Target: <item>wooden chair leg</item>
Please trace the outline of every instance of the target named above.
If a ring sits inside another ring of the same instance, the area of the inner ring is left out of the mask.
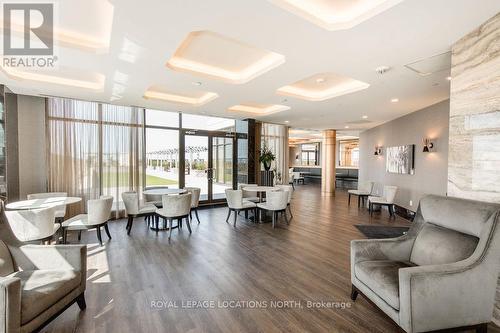
[[[371,203],[369,203],[369,208],[370,216],[373,216],[373,204]]]
[[[67,229],[65,228],[64,227],[62,232],[63,232],[62,238],[63,236],[62,243],[65,244],[67,243]]]
[[[79,307],[82,311],[86,309],[86,303],[84,293],[81,293],[78,297],[77,295],[76,301]]]
[[[360,208],[361,196],[358,196],[358,208]]]
[[[476,333],[487,333],[488,324],[485,323],[483,324],[478,325],[476,329]]]
[[[287,225],[289,225],[289,221],[286,213],[286,208],[283,212],[284,214],[284,218]]]
[[[351,197],[351,193],[349,193],[348,196],[348,207],[350,205]]]
[[[196,218],[198,223],[200,223],[200,220],[198,214],[198,210],[197,206],[194,210]]]
[[[168,235],[169,240],[170,240],[172,233],[172,220],[170,217],[168,220],[169,233],[169,237]]]
[[[228,215],[227,213],[226,223],[228,223],[231,213],[231,209],[228,209]]]
[[[352,285],[351,292],[351,300],[354,301],[355,301],[359,293],[357,289],[354,285]]]
[[[274,210],[272,213],[272,226],[273,230],[275,227],[276,213]]]
[[[238,215],[236,210],[234,213],[234,220],[233,227],[236,227],[237,217]],[[239,214],[239,211],[238,212]]]
[[[103,245],[102,242],[102,238],[101,233],[100,226],[97,226],[96,229],[98,241],[99,241],[101,247]]]
[[[78,231],[78,241],[82,241],[81,240],[82,231],[80,231],[82,230]]]
[[[131,235],[130,234],[132,227],[134,219],[132,216],[129,216],[128,218],[127,231],[127,235]]]
[[[192,233],[190,223],[190,218],[186,217],[186,223],[188,230],[190,234]]]
[[[105,223],[104,226],[105,231],[107,235],[108,239],[112,239],[112,237],[111,237],[107,223]],[[130,234],[130,229],[129,232]]]
[[[244,214],[245,212],[245,219],[248,220],[248,210],[245,210]]]

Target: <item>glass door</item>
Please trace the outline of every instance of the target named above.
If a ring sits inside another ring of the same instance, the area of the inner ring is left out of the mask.
[[[234,170],[233,155],[234,138],[222,136],[206,131],[184,131],[184,150],[185,172],[184,179],[185,187],[197,187],[201,189],[200,200],[206,202],[215,202],[225,200],[225,189],[233,187],[233,174]]]

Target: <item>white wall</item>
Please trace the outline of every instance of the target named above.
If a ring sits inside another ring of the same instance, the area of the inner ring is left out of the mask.
[[[19,158],[19,192],[21,200],[25,198],[27,194],[41,192],[46,192],[47,188],[46,142],[45,123],[45,99],[41,97],[18,95],[18,136]]]
[[[398,186],[398,192],[395,200],[396,204],[416,212],[420,198],[426,194],[446,195],[447,187],[449,115],[449,99],[426,108],[360,133],[360,158],[359,177],[360,181],[372,181],[376,182],[375,190],[380,196],[384,185],[393,185]],[[397,146],[415,143],[415,174],[411,175],[387,173],[385,169],[386,165],[385,147]],[[423,145],[422,138],[436,138],[436,152],[422,153]],[[375,145],[384,147],[382,156],[374,156]]]

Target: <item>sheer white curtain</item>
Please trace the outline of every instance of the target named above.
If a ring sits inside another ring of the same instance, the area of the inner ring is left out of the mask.
[[[262,123],[261,140],[261,147],[267,147],[273,151],[276,157],[276,158],[272,165],[273,170],[274,168],[281,178],[281,182],[285,184],[288,183],[288,156],[289,152],[288,147],[288,127],[286,126],[267,123]],[[275,175],[275,179],[277,179],[277,175]]]
[[[70,205],[69,216],[84,212],[87,200],[98,198],[100,185],[99,162],[100,144],[99,146],[98,103],[58,98],[48,98],[47,103],[47,150],[49,167],[48,172],[48,191],[53,192],[67,192],[69,196],[77,196],[83,199],[79,205]]]
[[[49,191],[62,191],[67,192],[69,196],[77,196],[83,199],[79,207],[70,212],[71,216],[85,211],[87,200],[98,198],[101,194],[114,196],[113,217],[120,217],[124,215],[123,204],[121,198],[121,192],[133,190],[141,192],[144,184],[143,165],[144,147],[144,116],[143,109],[110,105],[60,98],[48,98],[47,103],[47,130],[49,174]]]

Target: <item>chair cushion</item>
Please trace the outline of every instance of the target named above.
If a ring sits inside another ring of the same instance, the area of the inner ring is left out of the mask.
[[[348,193],[355,195],[369,195],[370,193],[371,192],[367,192],[358,190],[348,190]]]
[[[364,261],[360,262],[355,265],[355,276],[364,284],[394,309],[398,311],[400,307],[399,296],[399,277],[398,273],[400,268],[412,267],[414,265],[408,262],[404,262],[387,260],[377,260],[373,261]]]
[[[21,323],[25,324],[50,307],[65,296],[78,287],[81,281],[81,277],[80,272],[72,270],[35,270],[31,271],[18,271],[9,276],[14,277],[21,278]]]
[[[251,202],[258,202],[260,201],[259,197],[251,196],[249,197],[243,197],[243,199]]]
[[[469,235],[450,229],[445,228],[429,223],[425,223],[415,240],[409,261],[417,265],[428,265],[452,263],[463,260],[471,256],[475,249],[479,240],[476,236]]]
[[[73,217],[67,220],[62,223],[62,226],[68,230],[83,230],[90,229],[102,223],[94,224],[89,223],[87,214],[80,214],[78,215]]]
[[[368,197],[368,201],[374,204],[386,204],[387,202],[385,198],[384,197],[370,196]]]
[[[139,214],[143,214],[154,213],[156,211],[157,207],[153,204],[149,203],[150,204],[145,204],[144,206],[140,207],[139,212]]]

